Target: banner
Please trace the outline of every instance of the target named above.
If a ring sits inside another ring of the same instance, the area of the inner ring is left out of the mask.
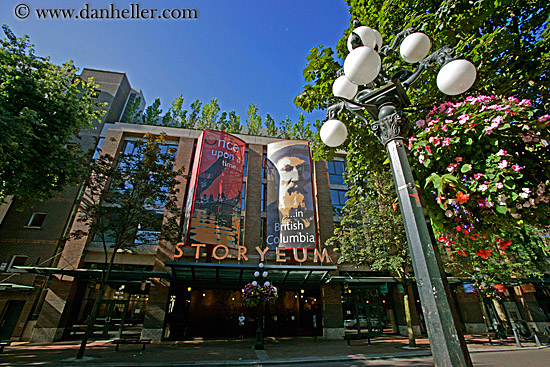
[[[268,144],[267,149],[267,226],[266,241],[269,249],[274,249],[278,247],[291,248],[316,248],[316,231],[312,175],[312,164],[310,154],[309,143],[304,140],[285,140]]]
[[[197,243],[217,245],[223,245],[233,248],[238,248],[240,234],[241,206],[245,150],[246,146],[244,142],[238,138],[224,132],[205,130],[198,139],[191,177],[186,216],[187,244]]]

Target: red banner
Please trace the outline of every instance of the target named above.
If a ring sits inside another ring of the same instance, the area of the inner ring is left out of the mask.
[[[187,228],[187,244],[197,243],[217,245],[223,245],[234,248],[238,247],[240,234],[241,206],[245,150],[246,146],[244,142],[236,137],[224,132],[204,130],[198,140],[191,177],[186,216]]]

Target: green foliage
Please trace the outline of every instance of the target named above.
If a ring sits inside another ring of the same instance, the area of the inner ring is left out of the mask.
[[[422,2],[406,0],[375,2],[371,0],[347,0],[350,10],[350,25],[336,46],[336,54],[343,59],[348,53],[346,41],[352,30],[352,19],[358,19],[363,24],[379,30],[384,38],[384,44],[391,44],[398,32],[409,27],[425,32],[432,39],[432,52],[445,45],[450,45],[476,65],[478,76],[470,94],[511,95],[530,100],[534,108],[514,126],[515,116],[507,116],[507,123],[499,125],[498,132],[502,137],[486,144],[479,130],[477,136],[467,136],[471,131],[453,130],[453,149],[459,145],[463,149],[459,155],[455,151],[437,152],[419,162],[418,157],[411,162],[413,172],[421,172],[420,187],[427,185],[427,207],[434,223],[440,223],[439,234],[450,233],[450,222],[456,218],[443,215],[450,208],[441,208],[434,198],[443,193],[453,200],[464,185],[463,177],[472,177],[484,164],[486,179],[493,187],[483,199],[494,204],[489,210],[478,207],[479,193],[472,193],[472,206],[461,212],[465,217],[467,211],[472,219],[468,223],[487,236],[485,244],[474,251],[496,246],[496,239],[513,239],[517,257],[510,263],[510,270],[522,261],[533,261],[541,257],[536,235],[548,216],[546,202],[535,203],[534,209],[530,195],[527,210],[520,194],[540,192],[547,184],[548,161],[542,148],[526,148],[522,137],[542,140],[548,130],[541,131],[536,118],[544,116],[550,105],[550,42],[550,9],[546,1],[534,0],[520,2],[516,0],[487,1],[451,0],[440,2]],[[365,123],[346,112],[340,118],[348,126],[348,140],[339,148],[347,151],[347,179],[351,195],[359,195],[366,200],[371,184],[372,174],[383,169],[387,163],[385,152]],[[334,59],[334,51],[318,47],[311,50],[304,73],[305,85],[295,100],[297,106],[306,111],[326,107],[331,96],[331,85],[342,62]],[[424,119],[432,106],[451,101],[453,97],[443,95],[435,86],[437,69],[426,72],[408,92],[413,107],[406,109],[411,121]],[[388,55],[383,61],[383,68],[388,76],[401,69],[414,70],[414,66],[405,64],[396,52]],[[506,150],[510,168],[515,164],[526,168],[505,177],[497,170],[500,156],[496,155],[500,149]],[[335,150],[325,146],[316,138],[313,144],[315,159],[331,157]],[[498,193],[495,189],[499,181],[507,191],[506,205],[499,205]],[[479,129],[487,125],[484,120],[489,111],[479,110],[473,113],[480,116]],[[518,244],[521,233],[522,243],[533,245],[530,251]],[[451,251],[449,261],[456,259],[459,247]],[[445,170],[452,163],[457,163],[453,173]],[[461,156],[462,162],[446,162]],[[492,215],[485,216],[483,210],[488,210]]]
[[[258,108],[255,104],[250,104],[247,113],[247,117],[248,135],[257,135],[260,133],[261,125],[261,118],[258,114]]]
[[[397,197],[393,189],[393,183],[391,173],[386,166],[385,170],[369,172],[369,185],[364,188],[357,186],[352,187],[348,193],[348,199],[343,209],[344,214],[340,228],[336,229],[335,234],[326,244],[333,245],[340,254],[339,262],[352,262],[358,265],[366,266],[375,271],[387,271],[398,274],[399,278],[404,278],[411,270],[411,261],[409,255],[401,216],[396,206]]]
[[[213,98],[210,103],[204,106],[197,126],[197,129],[201,130],[206,129],[215,129],[218,122],[218,118],[220,110],[220,107],[217,101],[217,98]]]
[[[77,71],[71,61],[60,66],[50,62],[48,57],[36,56],[28,37],[16,38],[9,28],[4,25],[3,29],[7,38],[1,39],[0,60],[0,201],[8,195],[14,195],[22,201],[49,199],[53,193],[62,191],[65,186],[79,182],[81,178],[84,155],[78,143],[78,132],[92,127],[92,122],[104,114],[94,100],[96,92],[93,82],[86,82],[79,79]]]

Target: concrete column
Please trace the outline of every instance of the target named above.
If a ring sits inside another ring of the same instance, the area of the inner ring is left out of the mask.
[[[159,284],[153,283],[150,289],[145,316],[144,325],[141,334],[141,339],[150,339],[154,341],[161,341],[163,336],[164,322],[166,314],[169,295],[169,287],[166,286],[160,283]]]
[[[321,286],[322,299],[323,303],[323,312],[322,316],[323,320],[323,336],[327,339],[340,339],[344,336],[343,313],[340,284],[330,283]]]

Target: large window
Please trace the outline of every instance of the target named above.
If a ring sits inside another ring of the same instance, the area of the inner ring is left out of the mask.
[[[345,190],[331,189],[331,198],[333,209],[333,214],[337,216],[341,216],[342,210],[347,200],[346,194],[347,190]]]
[[[327,162],[328,166],[329,177],[329,181],[331,185],[345,185],[343,174],[344,174],[346,164],[345,160],[336,160]]]

